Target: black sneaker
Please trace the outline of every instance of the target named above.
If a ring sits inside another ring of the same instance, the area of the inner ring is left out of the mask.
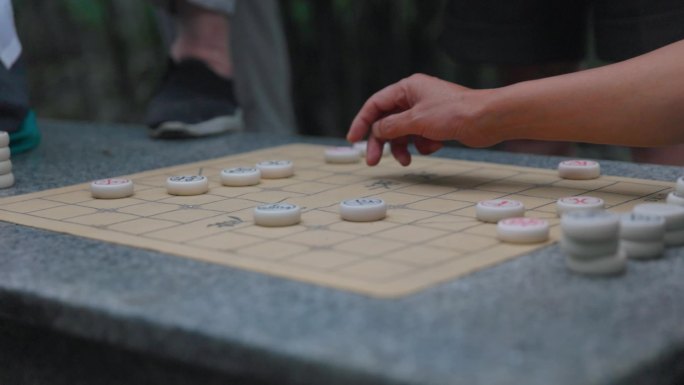
[[[203,62],[194,59],[186,59],[178,63],[169,60],[167,71],[159,90],[149,103],[146,116],[146,123],[150,128],[150,136],[157,138],[184,138],[197,137],[220,134],[224,132],[242,129],[243,124],[240,110],[235,99],[233,82],[217,75]]]

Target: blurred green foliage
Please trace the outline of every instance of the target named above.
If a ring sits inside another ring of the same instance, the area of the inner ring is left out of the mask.
[[[96,29],[101,23],[105,16],[105,10],[106,6],[104,0],[64,0],[64,5],[70,15],[72,16],[73,20],[81,25]]]
[[[24,47],[24,57],[27,62],[32,102],[41,118],[49,118],[128,122],[140,122],[145,106],[163,69],[165,55],[151,8],[146,2],[133,0],[57,0],[53,1],[33,0],[16,0],[14,4],[17,28]]]

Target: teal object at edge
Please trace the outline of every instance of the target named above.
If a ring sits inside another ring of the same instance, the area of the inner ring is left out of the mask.
[[[33,110],[30,110],[21,125],[18,131],[10,133],[10,148],[12,154],[18,154],[32,149],[38,146],[41,139],[41,135],[37,123],[36,116]]]

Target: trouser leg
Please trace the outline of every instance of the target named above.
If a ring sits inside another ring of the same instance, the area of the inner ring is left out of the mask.
[[[294,109],[292,102],[289,57],[277,0],[244,0],[237,2],[234,16],[232,20],[233,32],[232,36],[233,58],[238,100],[244,112],[245,126],[249,130],[278,133],[295,133]]]
[[[7,0],[0,0],[0,46],[0,131],[14,132],[18,130],[29,109],[28,88],[24,64],[20,57],[21,51],[21,46],[16,33],[11,2]]]
[[[4,65],[0,64],[0,131],[14,132],[19,128],[29,110],[28,86],[26,81],[25,68],[23,60],[19,59],[9,70]]]

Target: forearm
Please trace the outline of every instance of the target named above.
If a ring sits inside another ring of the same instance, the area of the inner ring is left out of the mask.
[[[503,140],[520,139],[556,140],[638,146],[658,146],[684,142],[684,40],[650,53],[630,60],[586,71],[516,84],[491,91],[487,95],[487,106],[480,120],[482,129]]]

